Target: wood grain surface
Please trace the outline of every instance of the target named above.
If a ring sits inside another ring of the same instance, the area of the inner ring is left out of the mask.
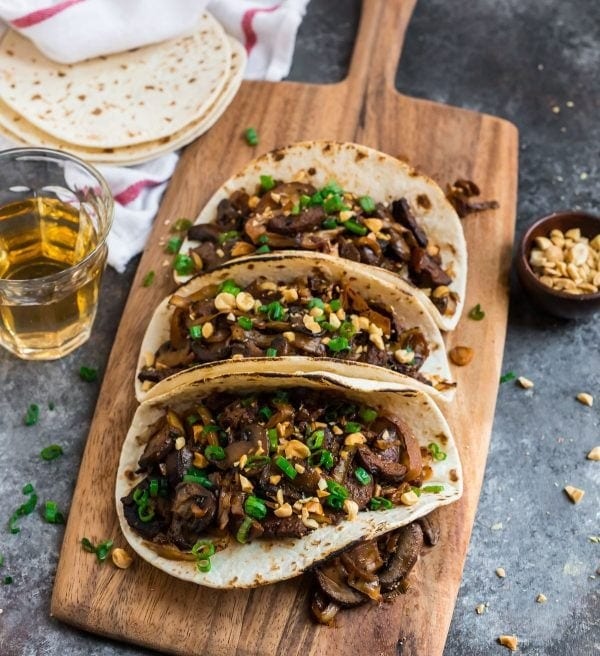
[[[494,412],[508,312],[508,274],[515,219],[517,172],[517,130],[501,119],[403,96],[394,89],[394,77],[404,35],[415,0],[364,0],[360,27],[348,77],[340,83],[322,86],[292,83],[244,82],[237,98],[216,126],[185,151],[165,197],[131,290],[106,371],[75,490],[54,587],[52,615],[86,630],[171,653],[225,656],[234,654],[385,655],[438,656],[442,653],[460,581],[483,476]],[[501,209],[467,217],[463,222],[469,250],[467,309],[480,302],[485,310],[485,320],[476,322],[463,317],[456,331],[446,337],[448,345],[464,344],[475,348],[475,357],[468,367],[454,369],[458,384],[457,398],[446,412],[462,455],[465,491],[462,501],[438,512],[442,527],[442,543],[416,565],[411,589],[392,603],[367,605],[341,614],[334,628],[317,627],[309,618],[309,577],[249,591],[220,592],[178,581],[137,559],[128,571],[98,565],[95,558],[81,549],[80,540],[114,538],[117,546],[126,545],[118,527],[113,496],[120,447],[135,409],[133,385],[137,352],[153,308],[173,287],[163,244],[170,233],[169,223],[182,216],[193,218],[218,185],[255,155],[290,142],[315,138],[357,141],[406,159],[444,185],[460,177],[476,180],[487,198],[498,199]],[[255,126],[261,138],[258,148],[247,147],[241,135],[247,126]],[[147,289],[140,285],[149,269],[158,272],[155,284]]]

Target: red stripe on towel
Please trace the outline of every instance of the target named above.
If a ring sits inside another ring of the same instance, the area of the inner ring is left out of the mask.
[[[137,198],[143,189],[157,186],[163,183],[163,181],[159,181],[147,179],[143,179],[129,186],[114,196],[115,201],[122,205],[126,205],[128,204]]]
[[[252,24],[254,17],[257,13],[269,13],[277,10],[282,4],[277,4],[267,8],[256,8],[247,10],[243,15],[241,23],[242,30],[245,38],[245,48],[248,54],[256,44],[257,40],[257,36]]]
[[[27,28],[42,22],[54,16],[71,6],[86,0],[65,0],[58,4],[34,11],[19,18],[10,21],[12,26],[18,28]]]

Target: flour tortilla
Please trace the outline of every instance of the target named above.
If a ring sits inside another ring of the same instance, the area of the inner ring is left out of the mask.
[[[204,114],[220,94],[226,80],[231,58],[231,48],[222,27],[206,12],[190,35],[122,53],[99,57],[75,64],[60,64],[47,59],[28,39],[10,30],[0,42],[0,96],[5,103],[35,126],[58,139],[81,146],[101,148],[120,147],[163,138],[173,134]]]
[[[290,283],[301,277],[311,276],[315,272],[332,282],[349,283],[366,300],[384,306],[392,306],[407,328],[418,327],[425,337],[431,352],[419,372],[431,381],[432,386],[418,382],[404,375],[383,367],[337,359],[302,356],[282,357],[280,361],[291,361],[296,369],[303,370],[308,365],[317,370],[328,371],[351,377],[403,383],[414,386],[433,395],[439,394],[447,400],[451,400],[455,391],[455,384],[451,382],[451,374],[443,339],[437,326],[424,306],[413,293],[413,288],[403,281],[397,279],[391,284],[374,275],[369,269],[355,267],[355,263],[318,253],[311,254],[296,252],[286,255],[275,253],[232,262],[210,273],[195,277],[175,292],[179,296],[187,296],[210,284],[219,284],[228,279],[232,279],[243,288],[261,276],[272,282]],[[170,296],[162,301],[155,311],[144,336],[138,360],[137,374],[141,371],[148,353],[154,354],[163,343],[169,339],[170,323],[174,308],[169,305]],[[142,401],[146,395],[136,375],[135,387],[137,400]],[[252,358],[254,371],[260,371],[264,358]],[[155,396],[166,382],[171,379],[165,379],[150,389]],[[198,365],[207,370],[214,364]],[[236,366],[248,360],[236,360]]]
[[[187,126],[168,136],[161,139],[113,149],[105,148],[88,148],[65,142],[46,133],[30,123],[22,116],[0,100],[0,134],[14,141],[20,145],[31,145],[50,148],[71,153],[87,161],[98,163],[111,163],[125,165],[139,164],[153,159],[159,155],[176,150],[193,141],[213,126],[224,112],[235,96],[241,83],[247,59],[246,52],[242,45],[235,39],[228,37],[231,50],[230,70],[220,95],[201,117],[190,122]]]
[[[321,372],[292,376],[286,374],[279,363],[266,364],[261,373],[239,374],[235,362],[215,367],[212,375],[200,370],[194,381],[184,385],[173,385],[169,391],[146,402],[139,406],[123,444],[116,481],[116,505],[122,532],[132,548],[146,561],[174,577],[209,587],[226,589],[255,587],[292,578],[330,556],[356,542],[372,539],[411,522],[442,506],[458,500],[462,494],[462,470],[454,439],[441,412],[427,395],[404,385],[352,379]],[[422,448],[434,441],[447,453],[446,460],[432,462],[433,475],[426,485],[443,485],[443,491],[438,493],[424,493],[414,506],[396,506],[390,510],[360,512],[355,520],[320,528],[299,539],[258,539],[244,545],[231,540],[225,549],[216,553],[211,559],[212,569],[206,573],[198,572],[194,562],[168,559],[157,554],[146,541],[131,529],[124,517],[121,501],[141,479],[133,475],[144,448],[143,439],[149,438],[149,429],[167,406],[177,411],[214,392],[254,391],[265,389],[277,390],[300,386],[341,392],[350,400],[378,408],[381,414],[400,416],[410,428]]]
[[[261,175],[271,175],[274,179],[286,182],[303,177],[318,188],[334,180],[346,190],[359,196],[369,195],[377,202],[388,203],[402,197],[406,198],[418,222],[423,228],[433,244],[439,246],[443,268],[453,270],[451,288],[459,297],[454,315],[442,315],[424,293],[415,287],[416,292],[443,331],[456,328],[464,305],[467,271],[467,250],[460,219],[446,198],[441,188],[432,180],[394,157],[362,145],[327,141],[309,141],[298,143],[261,155],[224,183],[209,200],[194,223],[208,223],[215,220],[218,203],[237,190],[245,190],[251,194],[255,193]],[[379,267],[362,264],[357,266],[368,268],[379,276],[395,283],[400,277]],[[185,253],[198,243],[185,240],[180,251]],[[417,201],[418,196],[426,196],[429,201],[427,208]],[[176,275],[178,284],[190,278]]]

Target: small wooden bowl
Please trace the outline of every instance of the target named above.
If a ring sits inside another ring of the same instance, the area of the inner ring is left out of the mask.
[[[538,307],[551,315],[570,319],[587,318],[600,309],[600,292],[575,295],[553,289],[542,283],[533,271],[529,263],[529,255],[536,237],[541,236],[549,237],[550,232],[554,229],[558,229],[564,232],[573,228],[580,228],[582,235],[591,239],[600,233],[600,216],[580,211],[566,211],[554,213],[542,218],[531,225],[522,238],[516,256],[516,265],[519,281],[533,303]]]

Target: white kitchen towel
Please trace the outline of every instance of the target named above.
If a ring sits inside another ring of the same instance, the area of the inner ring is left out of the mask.
[[[31,40],[50,58],[65,62],[75,62],[91,57],[141,46],[180,35],[189,31],[205,7],[218,19],[227,31],[243,43],[249,56],[245,78],[279,80],[289,73],[297,31],[309,0],[132,0],[0,0],[0,33],[9,25]],[[108,262],[121,273],[129,260],[143,249],[163,193],[177,163],[178,154],[172,153],[135,167],[99,166],[115,197],[115,216],[112,230],[108,240],[109,250]],[[0,149],[14,145],[0,137]]]

